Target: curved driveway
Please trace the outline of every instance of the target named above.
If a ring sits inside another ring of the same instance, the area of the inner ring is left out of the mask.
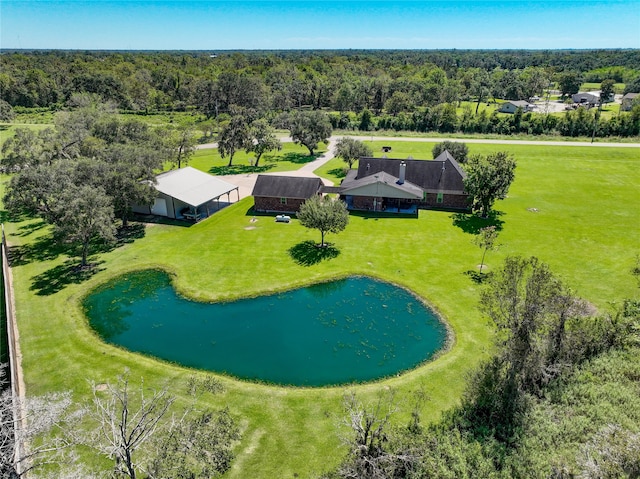
[[[331,137],[326,152],[315,160],[305,164],[300,169],[283,172],[261,173],[267,175],[280,175],[304,177],[318,177],[312,172],[315,170],[333,158],[334,158],[335,143],[339,137]],[[248,173],[250,174],[226,175],[221,175],[220,178],[239,187],[239,197],[243,198],[250,196],[256,181],[258,173]],[[329,186],[333,185],[332,181],[321,178],[324,184]],[[293,141],[289,138],[281,138],[281,141],[286,142]],[[206,146],[211,148],[216,146],[200,145],[202,147]]]

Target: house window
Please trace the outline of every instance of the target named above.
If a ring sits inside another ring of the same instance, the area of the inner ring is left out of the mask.
[[[285,197],[281,197],[280,200],[280,204],[285,205],[287,204],[287,198]]]
[[[437,196],[436,202],[439,204],[443,203],[443,193],[438,193]]]
[[[427,192],[425,191],[423,191],[423,201],[426,201],[427,199]]]

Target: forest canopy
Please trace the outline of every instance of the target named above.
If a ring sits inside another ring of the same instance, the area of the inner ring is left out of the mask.
[[[507,121],[478,110],[479,104],[504,100],[521,100],[543,95],[569,77],[582,81],[600,82],[613,79],[617,83],[638,84],[640,76],[640,49],[622,50],[397,50],[168,52],[100,51],[4,51],[0,58],[0,98],[18,113],[23,109],[42,108],[56,110],[68,107],[74,93],[91,93],[123,111],[142,114],[157,112],[191,111],[213,119],[236,108],[250,109],[259,117],[273,118],[277,113],[300,109],[321,109],[332,112],[332,126],[339,129],[378,130],[402,130],[476,133],[589,135],[593,113],[563,123],[554,118],[542,121],[542,115],[530,115]],[[640,119],[626,113],[613,121],[603,122],[599,136],[632,136],[638,134]],[[466,101],[475,103],[471,111],[455,112]]]

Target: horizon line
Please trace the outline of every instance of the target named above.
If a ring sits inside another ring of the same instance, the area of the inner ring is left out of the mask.
[[[222,52],[281,52],[286,51],[297,52],[320,51],[326,52],[331,51],[384,51],[388,52],[397,51],[412,51],[416,52],[427,51],[519,51],[527,52],[540,51],[554,52],[557,51],[594,51],[617,50],[640,50],[638,47],[595,47],[585,48],[573,47],[551,48],[474,48],[470,47],[466,48],[453,47],[449,48],[352,48],[348,47],[342,48],[276,48],[262,49],[258,48],[194,49],[155,49],[143,48],[139,49],[131,48],[44,48],[37,47],[31,48],[24,48],[0,47],[0,53],[19,51],[40,51],[89,52],[192,52],[203,53],[207,52],[211,53]]]

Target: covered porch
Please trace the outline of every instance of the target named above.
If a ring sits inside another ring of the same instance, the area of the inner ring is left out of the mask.
[[[423,189],[412,183],[402,180],[383,171],[363,178],[354,180],[348,177],[343,182],[340,189],[341,196],[350,210],[381,212],[405,214],[417,214],[418,206],[425,193]]]
[[[418,204],[411,199],[401,198],[372,197],[345,195],[342,197],[349,210],[360,211],[367,211],[406,214],[415,215],[418,211]]]
[[[190,205],[182,202],[178,202],[178,205],[182,205],[180,211],[176,214],[176,219],[184,219],[190,221],[197,222],[207,218],[221,209],[232,204],[231,197],[231,192],[226,192],[226,198],[217,197],[212,199],[201,205]],[[234,190],[237,196],[236,202],[239,200],[239,196],[238,187]]]

